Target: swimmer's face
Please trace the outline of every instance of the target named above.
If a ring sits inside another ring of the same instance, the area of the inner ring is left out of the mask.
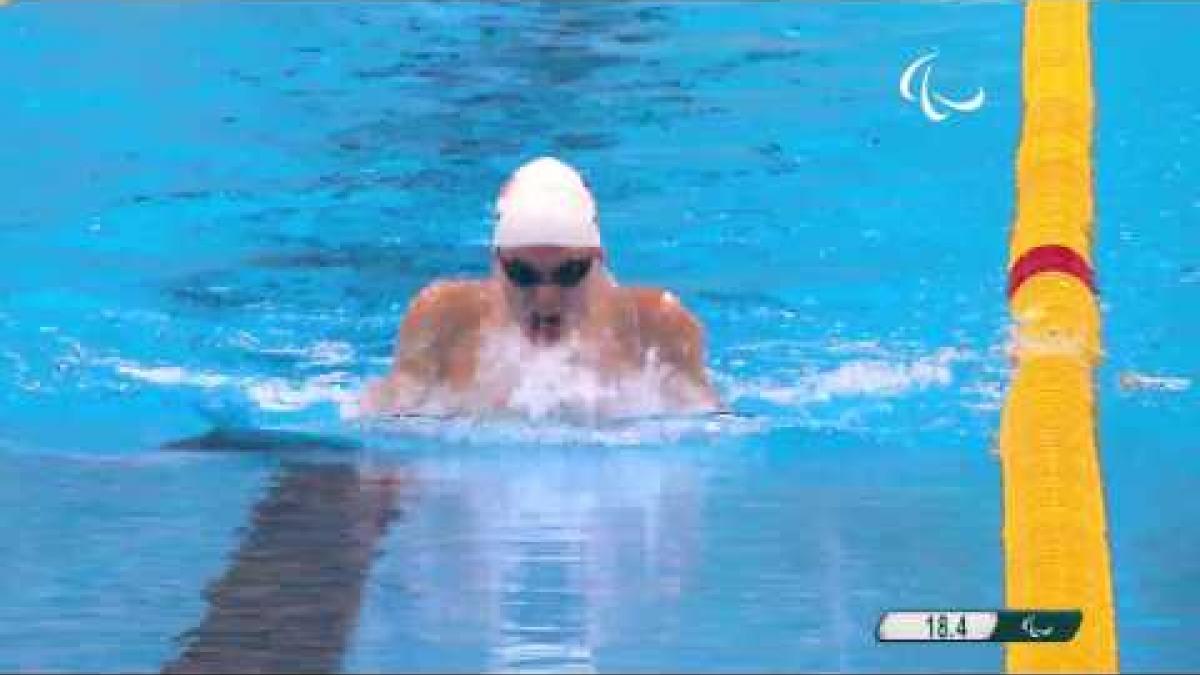
[[[533,343],[556,343],[571,328],[577,325],[586,310],[587,291],[598,272],[603,256],[601,249],[548,246],[497,249],[495,257],[495,272],[505,290],[505,295],[514,317],[520,324],[523,332]]]

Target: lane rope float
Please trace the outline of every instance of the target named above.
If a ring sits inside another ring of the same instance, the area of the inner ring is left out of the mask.
[[[1008,672],[1116,672],[1118,661],[1103,483],[1096,444],[1093,369],[1101,354],[1095,276],[1091,261],[1093,202],[1091,150],[1094,121],[1088,2],[1081,0],[1030,0],[1025,9],[1023,56],[1024,115],[1016,168],[1017,209],[1011,237],[1008,292],[1013,321],[1015,370],[1002,414],[999,443],[1002,466],[1004,510],[1005,595],[1008,607],[1083,610],[1083,622],[1074,640],[1061,643],[1016,643],[1005,646]]]

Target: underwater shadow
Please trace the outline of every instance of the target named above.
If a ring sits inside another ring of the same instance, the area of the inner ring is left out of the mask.
[[[409,475],[394,466],[373,471],[347,462],[311,462],[287,452],[344,451],[353,445],[343,440],[308,434],[251,430],[218,430],[165,445],[164,450],[284,453],[285,458],[270,488],[250,513],[248,526],[225,572],[206,589],[207,611],[199,624],[179,637],[183,645],[178,655],[163,666],[163,673],[254,672],[337,672],[360,612],[364,586],[381,540],[400,513],[397,504],[410,486]]]

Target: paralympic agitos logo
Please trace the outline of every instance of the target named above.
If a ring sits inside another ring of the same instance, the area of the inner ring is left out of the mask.
[[[919,103],[921,111],[930,121],[940,122],[948,118],[952,112],[966,113],[978,111],[985,101],[985,93],[982,87],[978,88],[973,97],[962,100],[950,99],[933,90],[932,78],[935,60],[939,53],[935,50],[917,58],[902,73],[899,84],[900,94],[906,101]],[[913,82],[919,71],[920,75],[918,91],[913,92]]]

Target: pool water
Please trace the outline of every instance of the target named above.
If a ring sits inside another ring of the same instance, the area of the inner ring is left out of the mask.
[[[1003,577],[995,432],[1009,372],[1004,284],[1020,111],[1021,4],[1013,3],[186,3],[20,3],[0,9],[0,267],[0,520],[11,538],[0,554],[0,670],[186,671],[220,666],[384,670],[986,671],[1003,665],[996,645],[878,645],[874,633],[880,612],[890,608],[1001,606]],[[1096,5],[1093,12],[1097,111],[1097,246],[1107,358],[1097,377],[1122,661],[1125,670],[1190,670],[1200,665],[1187,628],[1200,618],[1196,389],[1123,391],[1120,374],[1199,378],[1197,295],[1200,291],[1194,144],[1200,141],[1200,85],[1187,64],[1200,61],[1191,33],[1200,5]],[[670,287],[707,325],[711,373],[737,417],[647,419],[609,425],[419,420],[386,429],[352,417],[358,387],[386,370],[396,327],[410,297],[432,278],[486,274],[490,199],[509,170],[542,153],[580,166],[596,192],[613,271],[623,283]],[[908,62],[936,48],[938,91],[962,99],[984,87],[984,107],[934,124],[896,86]]]

